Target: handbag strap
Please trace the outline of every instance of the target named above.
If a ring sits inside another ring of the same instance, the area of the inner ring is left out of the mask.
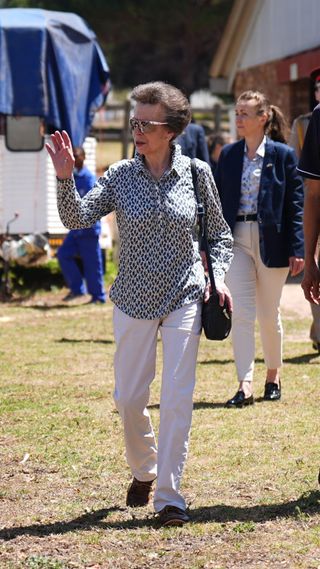
[[[209,249],[207,234],[207,230],[205,220],[205,211],[204,206],[201,199],[198,186],[198,180],[195,159],[191,159],[191,170],[194,190],[196,198],[197,204],[197,212],[200,230],[201,246],[205,252],[208,270],[210,282],[211,284],[212,294],[218,295],[217,291],[215,281]]]

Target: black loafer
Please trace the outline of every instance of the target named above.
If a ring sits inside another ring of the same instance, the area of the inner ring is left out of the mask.
[[[280,400],[281,398],[281,382],[279,382],[279,385],[275,383],[265,383],[264,398],[264,400],[269,401],[273,401]]]
[[[239,390],[232,399],[228,400],[225,405],[225,407],[230,408],[241,408],[244,406],[253,405],[254,401],[253,395],[250,395],[250,396],[246,398],[244,392],[241,390]]]

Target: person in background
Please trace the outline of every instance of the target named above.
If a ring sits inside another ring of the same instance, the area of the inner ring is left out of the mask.
[[[230,289],[234,303],[232,334],[233,347],[239,385],[236,395],[226,402],[227,407],[242,407],[253,403],[253,381],[255,350],[255,321],[257,316],[259,324],[266,370],[264,400],[275,401],[281,398],[280,368],[282,364],[282,349],[283,333],[280,311],[280,297],[289,271],[294,276],[300,273],[304,267],[303,226],[303,183],[296,171],[296,156],[294,150],[285,143],[284,128],[285,124],[283,115],[278,107],[271,105],[263,93],[256,91],[246,91],[239,96],[236,105],[236,127],[241,140],[226,146],[222,149],[215,174],[215,179],[221,200],[224,216],[234,235],[234,258],[225,280]]]
[[[116,212],[120,243],[119,272],[110,291],[110,298],[114,303],[114,330],[116,349],[114,362],[115,382],[114,400],[123,422],[127,459],[133,478],[127,492],[126,502],[129,507],[146,506],[155,485],[154,505],[159,525],[182,525],[189,521],[185,501],[180,491],[180,484],[187,453],[192,414],[196,362],[201,329],[202,302],[209,297],[198,239],[197,205],[192,178],[190,157],[182,156],[180,146],[174,144],[174,139],[186,128],[191,116],[189,101],[177,88],[161,81],[138,85],[133,91],[134,114],[130,120],[136,151],[134,159],[118,161],[98,180],[90,193],[80,199],[72,177],[73,157],[69,138],[66,132],[57,132],[50,137],[54,148],[46,144],[58,177],[58,208],[63,224],[72,228],[89,226],[112,210]],[[232,258],[232,238],[230,230],[222,214],[220,201],[209,165],[196,159],[199,188],[208,217],[207,227],[210,251],[221,306],[225,299],[232,310],[230,293],[224,283],[224,277]],[[155,376],[157,340],[160,331],[163,348],[163,360],[158,447],[147,406],[152,382]]]
[[[319,150],[320,146],[320,103],[313,110],[307,130],[297,170],[306,179],[307,191],[305,199],[304,216],[305,260],[305,265],[304,276],[301,284],[305,297],[312,305],[320,306],[320,280],[319,257],[318,245],[320,230],[320,154]],[[320,470],[319,468],[318,479],[320,485]]]
[[[67,302],[84,295],[88,292],[91,296],[91,303],[106,303],[106,294],[104,284],[104,277],[102,253],[99,241],[101,230],[101,223],[99,219],[91,227],[71,230],[67,235],[57,253],[57,257],[65,280],[71,291],[62,299]],[[85,150],[81,147],[76,147],[73,151],[75,161],[73,175],[76,187],[80,197],[84,197],[91,189],[94,186],[96,179],[95,175],[84,165],[85,157]],[[80,259],[83,269],[83,275],[80,269],[77,259]]]
[[[223,136],[219,134],[213,134],[215,135],[211,135],[208,139],[208,146],[210,165],[211,166],[212,174],[214,175],[220,155],[223,146],[225,146],[226,142]]]
[[[187,156],[191,158],[197,158],[206,162],[210,165],[210,161],[207,143],[206,140],[204,128],[200,125],[193,122],[190,122],[180,136],[177,136],[176,143],[180,145],[182,154]]]
[[[310,101],[311,107],[311,111],[305,114],[303,114],[297,117],[292,124],[291,135],[288,143],[294,148],[299,159],[300,159],[306,132],[312,115],[312,111],[316,105],[320,103],[320,66],[312,71],[310,75],[311,89]],[[310,304],[312,316],[312,321],[310,329],[310,337],[313,348],[320,353],[320,306],[312,302]],[[308,183],[304,184],[306,194],[308,190]]]

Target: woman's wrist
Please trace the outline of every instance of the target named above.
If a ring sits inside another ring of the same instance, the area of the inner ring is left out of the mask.
[[[56,178],[59,182],[63,182],[67,180],[71,180],[72,178],[72,176],[66,177],[65,178],[61,177],[60,178],[57,174]]]

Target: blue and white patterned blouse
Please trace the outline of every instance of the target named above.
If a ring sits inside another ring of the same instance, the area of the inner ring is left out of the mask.
[[[258,201],[258,196],[260,184],[261,174],[265,152],[266,137],[265,136],[257,149],[254,157],[251,161],[247,154],[247,147],[245,147],[241,184],[241,194],[238,212],[238,215],[249,214],[253,214],[257,213]]]
[[[116,212],[120,240],[119,273],[110,291],[110,298],[120,310],[132,317],[142,319],[153,319],[160,318],[185,305],[202,299],[205,286],[205,277],[198,246],[197,206],[192,181],[190,158],[181,155],[180,146],[175,146],[172,151],[171,167],[156,181],[145,166],[143,157],[138,154],[133,159],[120,161],[111,166],[104,176],[99,178],[90,192],[81,199],[75,189],[73,179],[58,181],[58,207],[61,219],[65,226],[71,229],[91,226],[94,222],[112,211]],[[220,199],[208,164],[196,159],[199,189],[206,211],[208,235],[215,278],[222,280],[231,263],[233,241],[230,229],[222,215]]]

